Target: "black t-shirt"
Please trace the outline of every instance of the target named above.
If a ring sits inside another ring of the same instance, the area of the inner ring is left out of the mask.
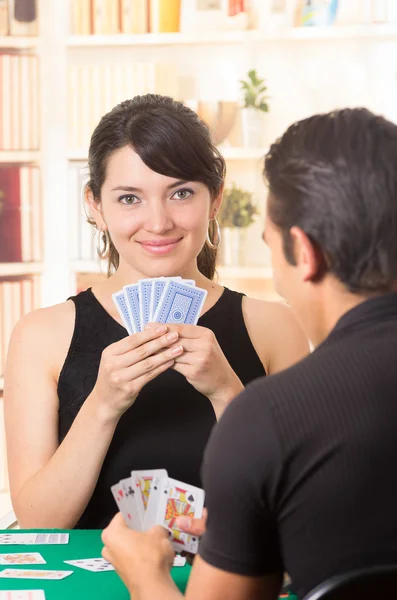
[[[254,576],[288,571],[300,598],[329,576],[370,565],[397,563],[397,294],[389,294],[362,303],[344,315],[325,341],[307,358],[284,372],[254,382],[229,406],[211,435],[204,459],[203,478],[209,515],[206,533],[201,543],[200,554],[207,563],[230,572]]]

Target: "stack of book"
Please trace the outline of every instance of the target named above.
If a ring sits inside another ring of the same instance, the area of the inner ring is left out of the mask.
[[[27,262],[40,262],[42,258],[42,219],[41,201],[40,170],[34,166],[22,166],[14,165],[0,167],[0,263]]]
[[[71,27],[73,35],[85,35],[96,34],[109,35],[122,33],[127,34],[137,34],[171,32],[179,32],[180,6],[180,0],[72,0]]]
[[[69,67],[68,74],[69,137],[68,144],[71,150],[87,149],[91,135],[102,116],[119,103],[136,95],[151,93],[157,93],[174,97],[179,97],[179,84],[177,67],[173,64],[146,62],[130,62],[126,64],[84,65],[73,65]]]
[[[0,85],[1,92],[0,115],[0,150],[37,150],[39,146],[39,115],[38,80],[38,59],[36,55],[4,53],[0,55]]]

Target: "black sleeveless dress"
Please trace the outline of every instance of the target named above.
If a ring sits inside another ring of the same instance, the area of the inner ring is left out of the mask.
[[[105,527],[118,510],[109,488],[121,479],[129,477],[131,470],[166,468],[170,477],[201,487],[200,470],[204,449],[211,431],[217,420],[211,402],[191,386],[181,374],[170,369],[143,387],[132,407],[128,409],[120,419],[102,467],[98,481],[92,496],[76,528],[88,529]],[[82,405],[91,392],[96,382],[101,355],[103,348],[127,336],[126,330],[109,315],[89,289],[71,298],[75,302],[76,312],[75,327],[70,347],[59,378],[58,386],[59,408],[59,442],[64,439]],[[266,374],[263,366],[251,342],[243,319],[242,294],[226,289],[215,305],[200,318],[198,324],[213,331],[228,361],[244,385],[257,378]]]

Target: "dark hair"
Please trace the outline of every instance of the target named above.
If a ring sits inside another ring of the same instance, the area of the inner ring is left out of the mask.
[[[271,147],[265,159],[265,174],[269,187],[269,217],[282,233],[284,252],[289,264],[295,264],[290,230],[293,225],[303,230],[321,253],[325,272],[330,272],[352,292],[373,292],[390,291],[397,280],[397,125],[363,108],[338,110],[327,114],[319,114],[295,123]]]
[[[89,151],[89,180],[86,185],[92,192],[95,199],[100,203],[100,191],[105,179],[108,160],[113,152],[129,144],[151,170],[163,175],[188,181],[200,181],[208,187],[212,199],[219,195],[225,176],[225,161],[212,142],[208,127],[196,113],[181,103],[169,97],[153,94],[148,94],[127,100],[119,104],[103,117],[92,134]],[[217,252],[205,243],[198,257],[198,268],[209,280],[214,277]],[[108,275],[119,266],[119,254],[110,239],[108,259]],[[214,223],[210,221],[210,234],[212,240]],[[95,224],[93,220],[89,218],[90,223]]]

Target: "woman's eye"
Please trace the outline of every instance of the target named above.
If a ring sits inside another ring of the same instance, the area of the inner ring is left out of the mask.
[[[135,204],[140,201],[139,200],[135,195],[128,194],[130,195],[126,195],[122,196],[119,198],[119,202],[124,204],[129,205]]]
[[[193,193],[193,191],[188,189],[182,189],[175,192],[174,197],[176,197],[178,199],[183,200],[189,198]]]

